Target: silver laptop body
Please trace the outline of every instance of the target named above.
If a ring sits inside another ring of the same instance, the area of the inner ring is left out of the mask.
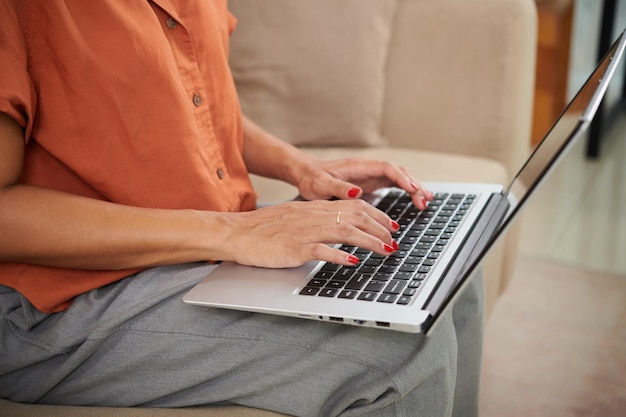
[[[222,263],[183,297],[183,301],[190,304],[288,316],[359,326],[429,334],[441,316],[466,285],[489,251],[516,218],[535,190],[588,127],[597,110],[624,51],[626,39],[622,33],[604,58],[571,102],[543,140],[529,157],[507,188],[494,184],[458,183],[429,183],[425,184],[433,193],[441,195],[471,195],[470,203],[463,206],[463,217],[454,228],[454,233],[444,246],[440,246],[436,260],[429,265],[426,278],[419,280],[419,286],[411,297],[380,295],[368,300],[359,299],[360,294],[367,292],[364,285],[353,293],[345,288],[330,289],[320,280],[315,278],[327,265],[323,262],[310,262],[298,268],[274,269],[244,266],[229,262]],[[363,198],[376,206],[392,193],[397,193],[396,189],[383,189]],[[406,282],[417,284],[418,270],[409,277]],[[375,280],[380,268],[372,273],[371,279]],[[350,293],[351,298],[342,298],[338,295]]]

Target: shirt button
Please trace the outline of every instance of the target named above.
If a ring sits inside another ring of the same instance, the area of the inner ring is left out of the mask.
[[[216,172],[219,179],[223,179],[225,175],[225,174],[222,168],[217,168]]]
[[[166,24],[169,29],[174,29],[178,26],[178,22],[173,18],[172,17],[168,17],[167,21],[166,19]]]
[[[194,94],[193,98],[193,102],[195,106],[200,106],[202,101],[201,96],[198,94]]]

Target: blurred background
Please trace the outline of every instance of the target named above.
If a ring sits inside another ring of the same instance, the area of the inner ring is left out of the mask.
[[[626,112],[624,86],[625,66],[623,62],[608,92],[597,121],[590,131],[564,159],[552,176],[548,179],[524,213],[519,259],[511,285],[499,300],[486,328],[485,350],[481,391],[481,411],[483,416],[626,416]],[[626,26],[626,0],[536,0],[539,14],[535,106],[532,146],[537,144],[594,68],[607,43],[611,43]]]

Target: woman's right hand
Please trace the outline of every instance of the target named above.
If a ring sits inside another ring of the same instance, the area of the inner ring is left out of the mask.
[[[391,235],[399,228],[398,224],[382,212],[364,201],[360,200],[312,201],[297,201],[261,208],[254,211],[241,213],[229,213],[222,218],[227,221],[230,232],[223,248],[226,252],[222,260],[230,260],[245,265],[278,268],[299,266],[311,260],[322,260],[344,265],[353,265],[359,262],[356,257],[329,245],[346,244],[363,248],[384,255],[388,255],[398,248]]]

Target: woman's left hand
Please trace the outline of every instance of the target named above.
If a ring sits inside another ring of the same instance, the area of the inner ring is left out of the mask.
[[[421,183],[414,179],[407,168],[384,161],[357,159],[344,159],[333,161],[317,161],[301,179],[297,185],[301,196],[308,200],[336,198],[345,199],[359,198],[365,193],[372,192],[380,188],[395,186],[408,192],[412,197],[413,202],[418,209],[423,210],[427,208],[427,203],[433,199],[433,195]]]

